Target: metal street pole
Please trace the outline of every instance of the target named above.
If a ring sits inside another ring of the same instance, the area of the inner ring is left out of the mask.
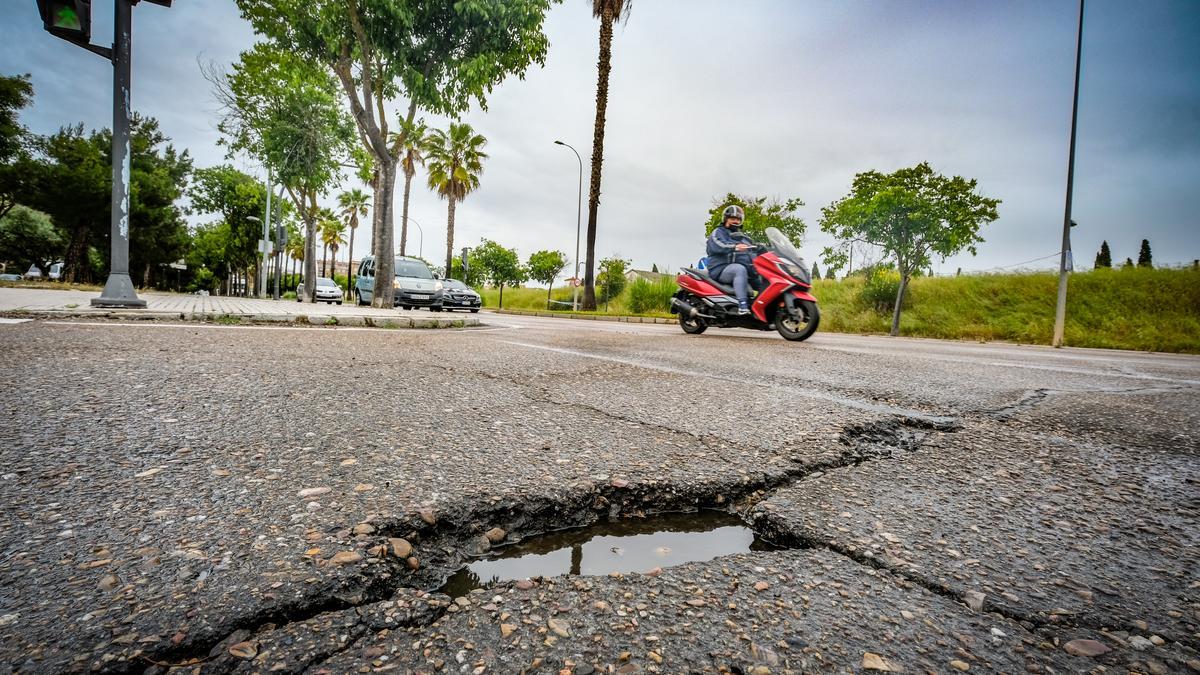
[[[421,257],[423,260],[423,230],[417,221],[408,216],[407,221],[412,223],[417,226],[420,235],[419,242],[419,250],[418,257]]]
[[[275,268],[273,300],[280,300],[280,286],[281,268],[285,262],[283,258],[283,242],[286,231],[280,215],[276,219],[277,222],[276,227]],[[281,186],[277,205],[282,202],[284,187]]]
[[[258,298],[265,298],[267,293],[267,280],[268,252],[271,212],[272,180],[272,175],[270,167],[268,167],[268,175],[266,195],[265,216],[263,223],[260,249],[260,268],[258,288]]]
[[[555,144],[562,145],[571,149],[576,155],[579,166],[579,186],[577,204],[577,236],[575,254],[574,279],[573,284],[574,293],[573,298],[573,311],[578,311],[579,307],[578,295],[579,293],[579,258],[581,214],[582,178],[582,163],[581,158],[573,146],[565,143],[560,140],[556,140]]]
[[[146,301],[138,297],[129,275],[130,153],[130,111],[132,3],[128,0],[115,0],[114,38],[112,61],[114,69],[113,95],[112,180],[111,211],[111,254],[109,275],[101,296],[90,301],[93,307],[146,308]]]
[[[1081,59],[1082,32],[1084,9],[1084,0],[1080,0],[1073,101],[1069,149],[1069,156],[1061,253],[1055,323],[1052,346],[1062,348],[1065,326],[1068,262],[1070,255],[1070,236],[1074,165],[1076,141],[1076,131]]]

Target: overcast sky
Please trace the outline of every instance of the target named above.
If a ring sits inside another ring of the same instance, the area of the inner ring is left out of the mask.
[[[977,179],[979,193],[1002,200],[999,220],[984,227],[978,257],[962,254],[934,266],[937,271],[1056,267],[1063,220],[1078,2],[1068,1],[639,0],[615,36],[596,257],[620,254],[639,268],[691,265],[703,254],[703,223],[714,198],[727,193],[800,198],[808,233],[801,250],[811,261],[831,240],[819,231],[820,208],[845,195],[856,172],[888,172],[928,160],[938,172]],[[1115,262],[1136,255],[1142,238],[1150,239],[1156,263],[1184,263],[1200,257],[1200,1],[1090,0],[1085,17],[1076,168],[1073,242],[1078,265],[1089,268],[1102,239],[1108,239]],[[490,237],[526,256],[545,247],[575,255],[578,167],[574,154],[552,141],[571,143],[583,157],[585,230],[599,27],[588,0],[567,0],[550,11],[545,26],[551,45],[545,66],[505,83],[488,97],[488,112],[474,110],[464,118],[489,140],[481,188],[457,208],[455,251]],[[134,9],[134,108],[159,120],[165,133],[204,167],[227,161],[217,143],[215,104],[197,61],[231,64],[256,38],[231,3],[221,0],[176,0],[170,10],[143,2]],[[111,69],[104,60],[43,32],[32,1],[0,0],[0,73],[31,73],[37,99],[21,118],[37,134],[80,122],[91,129],[111,125]],[[412,246],[433,262],[444,261],[446,207],[417,177],[410,212],[424,232],[410,234]],[[94,0],[93,42],[111,42],[112,0]],[[361,231],[356,243],[356,256],[366,254],[370,236]],[[233,164],[264,177],[266,173],[246,158]]]

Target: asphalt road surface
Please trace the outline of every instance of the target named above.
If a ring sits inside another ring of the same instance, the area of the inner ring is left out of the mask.
[[[768,333],[714,330],[687,337],[678,327],[486,315],[484,328],[440,331],[35,321],[0,324],[0,509],[0,664],[18,672],[572,672],[812,672],[817,671],[1186,672],[1200,669],[1200,357],[824,334],[795,345]],[[520,579],[451,599],[435,590],[474,555],[545,532],[611,519],[701,508],[730,509],[778,547],[640,573]]]

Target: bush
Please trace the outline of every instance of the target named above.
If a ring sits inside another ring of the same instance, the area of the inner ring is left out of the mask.
[[[655,312],[669,312],[671,296],[679,289],[674,280],[670,277],[653,282],[642,279],[637,279],[629,286],[627,304],[629,310],[636,314],[641,314]]]
[[[896,297],[899,291],[901,276],[896,270],[878,267],[868,273],[864,284],[859,293],[859,299],[863,304],[880,312],[893,311]]]

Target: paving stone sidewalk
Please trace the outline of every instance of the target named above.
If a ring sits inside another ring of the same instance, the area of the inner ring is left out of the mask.
[[[477,315],[445,312],[437,313],[426,310],[392,310],[355,306],[352,301],[342,305],[301,303],[294,301],[149,292],[138,295],[148,303],[146,309],[112,309],[91,307],[91,300],[99,295],[94,291],[42,289],[0,288],[0,314],[61,318],[101,318],[129,320],[225,321],[255,323],[283,323],[307,325],[368,326],[390,328],[456,328],[478,326],[480,322]]]

